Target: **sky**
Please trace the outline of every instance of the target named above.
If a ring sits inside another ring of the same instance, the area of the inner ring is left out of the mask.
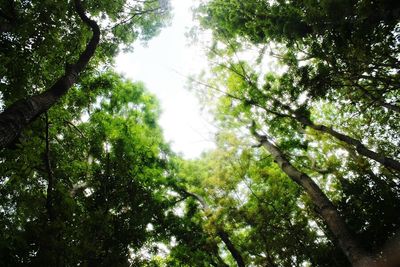
[[[163,129],[165,139],[170,142],[173,150],[181,154],[186,158],[195,158],[203,152],[213,147],[213,135],[214,129],[209,115],[201,111],[201,106],[194,92],[190,91],[186,88],[187,76],[198,73],[207,66],[206,56],[200,46],[189,45],[189,40],[184,36],[193,24],[192,15],[190,8],[195,0],[171,0],[173,18],[169,27],[163,28],[160,34],[149,41],[145,47],[137,41],[132,52],[119,54],[116,60],[116,70],[134,81],[140,81],[144,82],[148,90],[157,96],[160,102],[162,112],[160,120],[160,124]]]

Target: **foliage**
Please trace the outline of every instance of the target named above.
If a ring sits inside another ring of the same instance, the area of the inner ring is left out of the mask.
[[[53,84],[57,78],[63,74],[67,65],[74,63],[90,38],[91,32],[84,24],[76,13],[73,1],[36,1],[2,0],[0,4],[0,24],[9,26],[0,30],[0,60],[3,64],[0,68],[0,89],[2,93],[2,100],[6,106],[19,99],[41,92]],[[160,29],[168,20],[168,7],[161,7],[158,1],[131,1],[119,0],[117,1],[84,1],[85,8],[92,18],[101,23],[102,36],[100,46],[96,54],[96,58],[92,60],[88,73],[100,64],[109,64],[122,47],[129,48],[136,39],[147,40],[158,33]]]
[[[354,235],[367,250],[379,254],[389,238],[399,230],[399,222],[388,214],[398,214],[398,171],[375,161],[360,150],[362,146],[399,162],[398,113],[398,5],[390,1],[224,1],[214,0],[201,3],[196,11],[202,30],[212,30],[213,42],[209,49],[213,67],[197,87],[205,89],[209,105],[216,115],[217,123],[221,128],[233,132],[239,139],[248,138],[250,125],[276,146],[297,170],[311,177],[336,206]],[[284,193],[299,206],[303,214],[291,213],[310,231],[315,225],[320,228],[310,236],[300,238],[306,245],[296,245],[294,249],[284,248],[288,255],[279,255],[268,259],[271,266],[292,265],[306,263],[318,266],[342,266],[348,264],[335,247],[335,238],[313,202],[305,195],[300,203],[298,196]],[[272,237],[259,242],[253,247],[260,248],[270,239],[277,241],[262,249],[265,256],[279,244],[279,239]],[[266,65],[269,56],[276,57],[281,67],[278,71],[269,71]],[[315,242],[309,247],[319,247],[330,252],[310,253],[306,242]],[[331,255],[335,257],[322,258],[317,255]],[[286,201],[275,196],[282,205]],[[269,216],[264,212],[259,220]],[[294,259],[300,262],[281,262]],[[266,184],[255,188],[269,188]],[[260,228],[254,236],[260,235]],[[285,211],[282,206],[277,211]],[[279,228],[280,235],[285,232]],[[277,170],[276,177],[282,172]],[[262,201],[269,196],[263,195]],[[249,152],[256,155],[261,152]],[[249,54],[257,59],[250,59]],[[253,136],[256,142],[261,141]]]
[[[0,151],[0,266],[241,266],[240,259],[248,266],[351,266],[350,259],[312,194],[284,169],[290,165],[304,180],[308,177],[338,213],[357,244],[378,260],[393,260],[384,253],[391,238],[399,233],[400,192],[399,171],[387,162],[400,162],[399,115],[399,2],[390,0],[368,1],[293,0],[261,1],[220,0],[201,1],[195,12],[201,30],[212,30],[212,41],[209,47],[210,68],[198,80],[192,79],[209,109],[213,112],[218,131],[215,137],[216,148],[191,161],[175,155],[164,140],[158,121],[160,110],[156,98],[146,90],[143,83],[130,81],[111,70],[112,58],[122,49],[129,49],[133,41],[151,39],[168,21],[168,3],[164,1],[89,1],[83,3],[89,16],[101,24],[102,38],[94,59],[75,85],[58,103],[28,126],[13,146]],[[2,105],[6,107],[17,100],[43,91],[55,81],[83,50],[91,34],[77,14],[71,1],[25,1],[1,0],[0,9],[0,83]],[[281,154],[272,153],[265,144],[267,139]],[[275,69],[266,65],[275,61]]]
[[[78,87],[61,103],[48,114],[50,131],[48,141],[43,137],[46,123],[43,119],[36,122],[34,128],[26,134],[24,141],[17,149],[8,151],[2,155],[2,159],[8,158],[1,166],[2,171],[1,204],[2,210],[1,221],[2,227],[1,266],[29,265],[40,266],[80,265],[89,266],[128,266],[129,254],[139,249],[147,242],[168,239],[165,231],[162,226],[166,220],[164,211],[172,207],[166,193],[168,181],[172,178],[171,168],[166,156],[170,154],[168,147],[162,139],[159,127],[156,123],[159,111],[158,105],[153,96],[146,92],[142,84],[127,81],[115,74],[109,72],[86,80]],[[51,171],[45,169],[45,142],[49,142],[50,151]],[[90,113],[86,122],[79,121],[84,111]],[[54,179],[52,193],[48,191],[49,179]],[[153,231],[146,230],[148,224],[158,225]],[[81,92],[90,92],[89,96]],[[50,206],[45,204],[50,200]]]

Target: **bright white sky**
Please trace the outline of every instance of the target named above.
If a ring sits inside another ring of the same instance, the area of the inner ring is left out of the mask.
[[[163,129],[166,140],[170,141],[174,151],[182,153],[185,158],[195,158],[202,152],[213,147],[213,127],[210,123],[206,113],[200,111],[200,104],[193,92],[188,91],[185,86],[187,82],[186,76],[199,72],[207,66],[206,59],[201,48],[194,46],[189,46],[185,34],[193,24],[191,6],[195,0],[171,0],[174,15],[171,25],[167,28],[163,28],[160,34],[148,42],[147,48],[137,43],[133,52],[121,54],[116,58],[116,70],[134,81],[143,81],[149,91],[155,94],[160,101],[162,112],[160,123]]]

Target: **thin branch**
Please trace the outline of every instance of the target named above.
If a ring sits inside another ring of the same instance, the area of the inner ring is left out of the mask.
[[[50,125],[49,121],[48,114],[49,113],[45,112],[45,120],[46,124],[45,133],[45,140],[46,144],[45,149],[45,166],[47,173],[48,179],[48,183],[46,201],[46,207],[50,221],[54,220],[53,199],[54,176],[53,171],[51,166],[50,153],[50,136],[49,129]]]
[[[229,93],[216,87],[211,85],[195,79],[192,77],[187,76],[179,73],[179,72],[176,73],[190,80],[191,81],[204,86],[217,92],[221,93],[225,96],[239,101],[245,103],[255,106],[264,110],[270,113],[279,117],[292,117],[289,115],[280,113],[273,110],[269,109],[264,106],[263,106],[252,100],[251,100],[244,98],[239,97]]]
[[[131,21],[135,18],[139,16],[162,10],[160,7],[155,8],[143,10],[134,10],[137,11],[126,18],[109,27],[107,30],[112,30],[119,26],[127,23]],[[163,14],[164,12],[165,11],[160,11],[159,14]]]
[[[86,138],[82,131],[75,125],[73,123],[66,120],[64,120],[64,123],[76,130],[81,136],[82,138]]]

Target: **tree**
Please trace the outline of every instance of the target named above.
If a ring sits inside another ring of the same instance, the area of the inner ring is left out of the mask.
[[[168,147],[162,139],[160,130],[156,122],[159,111],[157,103],[153,96],[146,92],[142,84],[128,81],[113,73],[105,73],[97,77],[91,77],[81,83],[82,88],[75,87],[62,102],[51,110],[46,117],[38,120],[32,125],[33,129],[17,148],[2,155],[1,174],[1,226],[1,265],[6,266],[24,265],[33,266],[55,266],[72,265],[95,266],[129,266],[130,254],[138,252],[146,243],[169,240],[166,223],[172,223],[175,217],[171,214],[166,217],[165,211],[173,208],[172,204],[175,200],[166,194],[173,177],[172,168],[167,158],[170,153]],[[88,105],[90,114],[87,122],[79,122],[81,115]],[[153,230],[146,230],[149,224],[155,225]],[[96,98],[101,104],[92,104]],[[83,92],[90,92],[89,96]]]
[[[319,184],[311,179],[309,174],[310,164],[319,155],[320,151],[309,152],[313,140],[308,137],[313,134],[305,126],[319,132],[326,133],[343,142],[343,147],[351,153],[355,151],[380,163],[398,173],[398,152],[396,148],[398,123],[380,118],[397,117],[395,102],[398,96],[396,66],[380,62],[396,62],[398,45],[395,41],[397,34],[395,29],[397,18],[383,0],[382,9],[373,19],[363,19],[364,2],[356,3],[347,2],[334,6],[330,1],[297,3],[279,1],[272,3],[266,2],[216,1],[201,4],[197,14],[202,27],[213,31],[214,42],[210,49],[210,57],[214,62],[211,78],[202,83],[214,97],[219,97],[216,111],[224,127],[244,129],[249,124],[257,125],[262,134],[251,127],[253,135],[260,145],[264,146],[286,174],[306,191],[317,211],[353,266],[374,266],[377,261],[388,261],[387,266],[396,265],[396,258],[391,263],[392,252],[384,254],[384,245],[376,249],[374,259],[360,244],[350,231],[339,211],[322,190]],[[270,51],[284,66],[279,75],[260,69],[261,63],[240,60],[240,54],[251,49],[258,49],[261,45],[261,62],[266,45],[272,47]],[[333,128],[343,120],[335,121],[331,119],[347,118],[353,114],[355,118],[344,122],[354,128],[341,127],[346,131],[359,136],[360,140]],[[365,127],[365,118],[374,123],[373,130],[378,135],[369,135],[369,130],[363,136],[356,132]],[[371,172],[385,175],[388,182],[397,175],[378,168]],[[377,144],[379,153],[368,149],[364,142]],[[332,9],[342,9],[347,10],[334,19]],[[324,115],[324,105],[333,107],[330,117]],[[323,117],[328,125],[312,122]],[[368,36],[368,42],[360,40],[362,34]],[[385,158],[392,158],[394,165],[390,166]],[[386,236],[396,235],[394,230],[389,230]],[[353,165],[354,173],[363,173]],[[373,105],[367,111],[364,105]],[[387,86],[379,85],[384,79]],[[327,173],[337,173],[333,168]],[[374,52],[364,57],[369,50]],[[375,45],[381,50],[373,50]],[[397,206],[396,201],[389,205]],[[332,224],[333,217],[338,220]]]
[[[204,223],[206,228],[217,236],[219,227],[223,228],[247,264],[259,266],[301,266],[305,264],[311,264],[315,266],[346,266],[346,261],[329,241],[321,239],[321,228],[308,226],[320,220],[308,214],[303,206],[307,203],[301,193],[301,189],[280,171],[279,167],[273,162],[273,158],[263,151],[258,149],[249,149],[249,140],[245,138],[238,139],[230,130],[218,134],[217,142],[218,146],[215,150],[203,155],[201,159],[182,163],[180,177],[191,190],[196,190],[196,196],[202,195],[200,198],[209,208],[203,217],[208,219]],[[240,265],[233,261],[228,261],[232,265]]]
[[[241,267],[245,266],[245,264],[243,258],[241,254],[232,242],[228,234],[223,228],[222,226],[217,226],[216,232],[217,234],[226,246],[229,251],[239,267]],[[202,208],[206,214],[210,214],[211,213],[210,208],[203,198],[200,196],[196,194],[183,190],[183,193],[187,195],[188,196],[192,197],[197,201],[199,202]]]
[[[153,37],[168,20],[168,2],[155,0],[135,1],[32,1],[2,0],[0,8],[0,78],[1,102],[4,110],[0,117],[0,229],[0,265],[5,266],[251,266],[285,267],[300,266],[340,266],[395,267],[399,265],[400,210],[399,117],[398,34],[399,4],[390,0],[368,1],[260,1],[220,0],[202,1],[195,12],[201,30],[211,30],[213,39],[208,48],[211,67],[199,79],[190,79],[214,115],[217,132],[215,136],[216,148],[203,153],[198,159],[186,160],[172,152],[163,138],[158,119],[160,111],[156,98],[145,90],[143,83],[130,81],[111,70],[112,59],[120,49],[129,49],[133,41]]]
[[[344,98],[363,105],[384,107],[394,112],[399,112],[398,99],[398,60],[399,46],[397,40],[398,36],[399,4],[392,1],[310,1],[299,2],[293,1],[277,1],[272,3],[257,1],[219,1],[204,2],[198,10],[201,23],[206,28],[212,29],[215,37],[221,39],[238,40],[242,38],[256,44],[267,45],[272,43],[281,45],[285,48],[283,54],[290,68],[289,72],[297,78],[297,82],[314,97]]]
[[[298,149],[307,149],[307,144],[301,145],[303,137],[296,137],[296,133],[301,126],[291,125],[290,118],[298,123],[304,122],[298,119],[311,115],[307,111],[304,106],[300,106],[295,113],[290,106],[295,107],[298,103],[294,101],[289,104],[283,104],[275,98],[279,93],[275,90],[282,90],[282,83],[277,83],[274,87],[273,83],[269,84],[267,75],[267,83],[260,89],[255,86],[256,82],[247,81],[247,77],[257,77],[253,75],[245,75],[238,73],[237,69],[232,70],[228,68],[228,77],[224,76],[225,67],[221,68],[219,66],[221,76],[217,78],[217,82],[220,80],[222,85],[227,87],[227,92],[211,86],[211,90],[217,91],[216,93],[222,95],[221,100],[222,116],[228,125],[238,126],[233,121],[239,121],[239,125],[252,119],[258,121],[262,126],[267,121],[271,121],[266,127],[262,128],[270,134],[274,134],[275,138],[281,134],[286,134],[282,140],[285,144],[280,145],[298,155]],[[260,143],[265,146],[277,162],[283,171],[297,183],[301,185],[309,195],[314,205],[318,207],[317,211],[322,217],[330,230],[338,241],[342,249],[354,266],[365,266],[369,265],[374,266],[375,262],[371,257],[352,236],[349,231],[344,220],[340,216],[338,211],[315,182],[305,173],[300,171],[291,164],[284,152],[271,142],[271,138],[253,131],[253,134]],[[316,130],[321,131],[318,127],[310,127]],[[240,65],[242,70],[244,70],[243,65]],[[284,107],[283,111],[278,109]],[[336,133],[331,135],[337,137]],[[385,257],[389,257],[392,255],[386,255]]]
[[[55,49],[49,59],[43,56],[43,49],[48,49],[52,38],[47,38],[49,27],[52,34],[66,38],[70,37],[70,30],[80,36],[86,36],[85,30],[77,27],[82,27],[80,22],[76,21],[74,17],[68,17],[63,14],[70,6],[49,2],[48,6],[34,5],[34,9],[39,8],[43,10],[39,15],[37,22],[44,29],[36,32],[35,24],[31,24],[30,17],[37,14],[28,12],[25,18],[23,13],[25,9],[29,9],[31,4],[18,4],[11,0],[8,6],[8,12],[15,16],[15,24],[21,23],[23,26],[22,30],[12,28],[10,32],[3,34],[2,42],[6,44],[5,53],[24,51],[28,47],[33,64],[28,66],[28,73],[23,73],[22,77],[26,79],[20,83],[18,75],[21,71],[12,72],[13,68],[3,78],[3,84],[11,88],[16,85],[16,95],[21,95],[26,99],[16,101],[5,109],[0,116],[1,128],[0,141],[1,147],[5,147],[11,144],[20,134],[26,126],[56,103],[77,81],[78,77],[87,66],[99,45],[101,32],[97,22],[87,16],[80,0],[74,1],[74,9],[84,24],[90,28],[92,35],[82,52],[70,51],[65,47],[69,42],[64,43],[56,42],[60,47]],[[131,6],[123,0],[111,6],[105,2],[93,7],[91,11],[94,16],[102,15],[111,22],[105,32],[110,35],[103,45],[101,57],[106,60],[115,54],[120,43],[130,44],[139,34],[137,28],[141,29],[143,39],[145,39],[157,32],[164,17],[165,7],[160,7],[157,1],[136,2]],[[56,69],[55,74],[51,73],[52,66],[46,62],[41,65],[44,71],[40,76],[29,68],[39,64],[41,60],[51,62],[58,61],[58,65],[62,62],[66,65],[64,75],[60,69]],[[15,97],[10,89],[6,89],[3,95],[6,105],[9,99]],[[34,90],[27,90],[28,95],[23,95],[19,92],[19,88],[31,86]],[[51,13],[52,8],[59,12],[55,16],[60,15],[65,21],[52,18]],[[79,46],[81,41],[78,37],[72,47]],[[68,28],[64,29],[55,28],[63,26]],[[10,59],[6,53],[3,57]],[[51,80],[44,83],[40,81]],[[21,18],[17,16],[21,14]]]

